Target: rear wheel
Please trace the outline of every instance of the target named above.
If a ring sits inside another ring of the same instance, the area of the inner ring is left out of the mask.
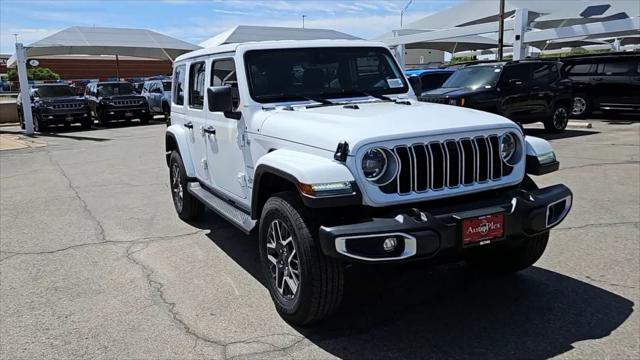
[[[169,170],[170,168],[170,184],[174,206],[180,218],[184,220],[188,220],[196,218],[202,214],[204,210],[204,205],[187,190],[188,183],[187,176],[181,156],[177,151],[173,151],[170,157]]]
[[[592,104],[589,98],[585,95],[580,94],[573,97],[573,101],[572,112],[572,116],[576,118],[587,118],[591,114],[592,108]]]
[[[286,320],[294,324],[303,325],[321,320],[337,310],[342,300],[344,281],[344,269],[342,263],[323,254],[312,235],[312,228],[304,219],[304,209],[296,195],[290,192],[281,192],[268,199],[262,212],[259,233],[259,250],[262,268],[272,299],[279,314]]]
[[[172,125],[171,124],[171,111],[169,106],[167,103],[163,103],[163,112],[164,118],[168,126]]]
[[[567,126],[569,117],[569,111],[567,105],[563,104],[556,104],[552,112],[551,117],[544,122],[545,129],[549,132],[558,133],[564,131]]]

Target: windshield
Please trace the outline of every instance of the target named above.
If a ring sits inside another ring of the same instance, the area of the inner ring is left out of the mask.
[[[284,49],[272,50],[257,50],[246,52],[245,61],[249,79],[251,97],[258,102],[272,102],[298,100],[304,100],[312,97],[333,98],[361,96],[366,93],[379,95],[405,93],[408,89],[405,78],[387,49],[373,47],[331,47],[315,48]]]
[[[164,81],[162,82],[163,86],[163,90],[166,91],[171,91],[171,85],[172,85],[171,81]]]
[[[442,86],[444,88],[458,88],[463,87],[475,89],[484,86],[495,86],[499,78],[501,70],[501,66],[474,66],[470,67],[458,69],[452,76],[447,79]]]
[[[36,91],[37,96],[45,98],[48,97],[60,97],[75,96],[74,92],[73,92],[69,86],[63,85],[57,85],[55,86],[40,86],[36,87]]]
[[[105,84],[101,84],[97,86],[99,96],[107,96],[122,95],[126,95],[137,94],[133,86],[129,83],[109,83]]]

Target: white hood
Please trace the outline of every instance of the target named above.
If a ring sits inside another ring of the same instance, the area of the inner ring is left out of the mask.
[[[261,123],[259,131],[263,135],[289,140],[334,152],[338,143],[342,141],[348,142],[350,149],[355,150],[366,143],[420,136],[438,135],[468,131],[504,128],[512,128],[520,133],[519,127],[511,121],[503,117],[485,112],[454,106],[411,101],[412,105],[406,105],[383,102],[357,103],[359,109],[346,108],[342,105],[306,108],[300,107],[293,110],[271,110]]]

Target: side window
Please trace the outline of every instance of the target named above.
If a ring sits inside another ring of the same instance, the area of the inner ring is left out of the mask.
[[[150,90],[149,87],[149,83],[147,82],[146,81],[143,85],[142,91],[147,92],[151,91]]]
[[[176,67],[173,77],[173,81],[175,82],[174,91],[172,97],[174,104],[179,105],[184,105],[184,95],[185,73],[186,67],[184,64]]]
[[[607,63],[603,64],[603,70],[600,71],[605,75],[624,75],[633,73],[636,67],[635,62],[615,62],[611,63]]]
[[[525,84],[529,81],[531,76],[530,67],[524,64],[519,64],[517,65],[505,66],[503,72],[502,77],[502,82],[507,83],[511,80],[518,80]]]
[[[532,75],[532,81],[533,85],[544,85],[549,84],[557,80],[557,70],[555,64],[547,63],[542,63],[540,64],[533,64]]]
[[[190,64],[189,73],[189,106],[198,109],[202,109],[204,104],[205,62],[198,62]]]
[[[234,61],[231,59],[213,61],[211,76],[211,80],[210,82],[211,86],[230,86],[232,95],[233,106],[235,110],[239,104],[239,94],[237,78]]]
[[[567,73],[570,75],[588,75],[595,71],[593,71],[593,64],[577,64],[569,67]]]

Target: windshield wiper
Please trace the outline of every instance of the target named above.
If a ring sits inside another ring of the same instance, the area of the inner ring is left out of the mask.
[[[395,102],[395,100],[385,95],[375,93],[363,92],[359,92],[362,94],[366,96],[373,97],[384,101],[388,101]]]
[[[315,96],[311,96],[306,95],[302,96],[299,97],[304,98],[304,99],[317,102],[324,105],[334,105],[334,102],[331,101],[321,97]]]

